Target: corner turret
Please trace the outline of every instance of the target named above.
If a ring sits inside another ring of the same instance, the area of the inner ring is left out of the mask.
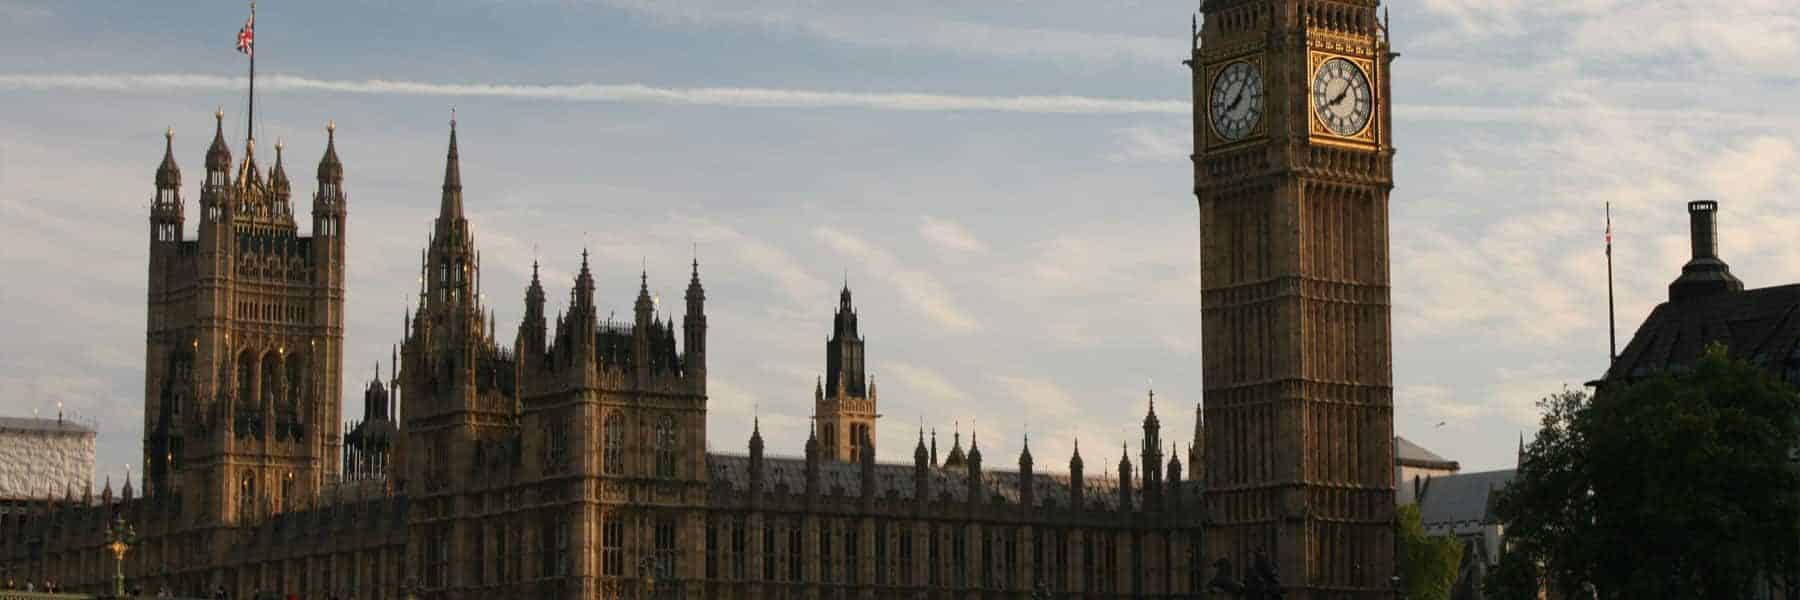
[[[1085,508],[1085,487],[1084,464],[1079,451],[1079,438],[1074,440],[1073,450],[1069,462],[1070,482],[1069,486],[1070,494],[1071,510],[1081,510]]]
[[[1132,481],[1133,466],[1129,458],[1128,445],[1121,443],[1122,452],[1118,467],[1118,487],[1120,503],[1119,509],[1123,512],[1131,511],[1133,494]]]
[[[967,498],[971,504],[980,504],[985,501],[985,489],[982,470],[982,457],[979,449],[977,432],[972,429],[971,440],[971,446],[967,459],[968,468],[966,473],[968,489]]]
[[[1023,437],[1022,449],[1018,460],[1020,477],[1019,482],[1019,499],[1021,507],[1030,508],[1035,506],[1035,477],[1033,459],[1029,450],[1029,434]]]
[[[686,308],[683,325],[684,342],[683,347],[684,356],[683,365],[689,378],[697,387],[696,392],[705,394],[706,372],[706,342],[707,322],[704,308],[705,293],[698,274],[698,263],[697,258],[693,261],[690,281],[685,294]]]
[[[184,215],[183,203],[180,197],[181,173],[173,155],[172,142],[174,133],[171,127],[165,133],[165,154],[155,174],[155,190],[151,210],[151,241],[166,243],[180,241]],[[153,250],[153,258],[169,258],[165,256],[159,257]]]

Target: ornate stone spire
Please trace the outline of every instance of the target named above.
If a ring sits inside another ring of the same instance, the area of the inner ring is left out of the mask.
[[[327,128],[328,134],[328,143],[317,169],[317,179],[326,182],[338,182],[343,180],[343,167],[335,149],[335,122],[328,122]]]
[[[165,133],[165,154],[156,172],[155,181],[158,189],[171,189],[179,187],[181,177],[180,170],[174,158],[172,149],[173,129],[169,128]]]
[[[276,160],[270,176],[270,179],[273,190],[280,195],[285,195],[290,188],[290,182],[284,167],[283,156],[284,144],[279,138],[274,146],[276,153]]]
[[[456,121],[453,109],[450,124],[450,132],[443,183],[439,218],[449,221],[459,220],[463,218],[462,194],[456,126]]]
[[[221,109],[215,113],[216,124],[215,129],[215,136],[206,155],[206,168],[210,171],[225,172],[230,169],[232,161],[231,152],[223,136],[222,127],[223,113]]]

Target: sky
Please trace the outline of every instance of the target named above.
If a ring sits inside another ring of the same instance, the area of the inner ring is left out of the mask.
[[[553,310],[564,304],[583,248],[593,251],[601,310],[629,314],[640,268],[673,309],[696,255],[707,291],[710,350],[708,443],[714,451],[742,452],[756,414],[773,453],[799,454],[839,286],[852,288],[881,405],[878,445],[883,459],[906,460],[922,424],[947,448],[955,431],[978,434],[989,464],[1010,465],[1027,433],[1038,462],[1062,466],[1078,438],[1094,460],[1137,441],[1151,388],[1167,441],[1188,442],[1200,398],[1198,208],[1191,192],[1189,74],[1183,65],[1193,1],[1153,0],[445,0],[429,3],[265,0],[257,11],[257,138],[284,140],[297,197],[309,196],[328,121],[335,121],[349,198],[344,417],[356,420],[369,373],[397,341],[437,202],[451,107],[456,107],[465,203],[485,264],[483,287],[504,331],[516,329],[532,259],[541,260]],[[1800,214],[1792,209],[1800,115],[1800,6],[1786,0],[1393,0],[1395,179],[1391,209],[1396,432],[1472,470],[1511,468],[1517,440],[1537,428],[1536,400],[1601,375],[1607,355],[1604,206],[1612,205],[1621,347],[1687,260],[1685,201],[1719,199],[1722,255],[1750,288],[1800,281]],[[248,8],[235,2],[0,1],[0,355],[0,414],[66,413],[99,425],[99,473],[118,477],[141,453],[148,202],[166,128],[172,127],[191,217],[214,110],[222,107],[234,153],[243,155],[246,60],[231,47]]]

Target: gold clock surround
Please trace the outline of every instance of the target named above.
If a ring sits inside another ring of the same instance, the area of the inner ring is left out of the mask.
[[[1345,136],[1332,131],[1322,120],[1317,111],[1309,104],[1307,111],[1310,132],[1314,140],[1323,143],[1368,148],[1376,145],[1378,130],[1383,121],[1382,111],[1386,103],[1377,98],[1382,92],[1383,88],[1373,60],[1355,56],[1317,51],[1310,51],[1309,56],[1309,66],[1306,86],[1309,97],[1320,70],[1326,63],[1334,59],[1344,59],[1360,70],[1369,83],[1371,91],[1371,113],[1365,126],[1355,134]]]

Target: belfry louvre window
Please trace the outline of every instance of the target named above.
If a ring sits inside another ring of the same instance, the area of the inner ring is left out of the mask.
[[[605,418],[603,435],[604,443],[602,472],[609,474],[620,474],[624,472],[623,459],[624,420],[618,413],[614,413]]]
[[[432,533],[427,551],[428,560],[427,569],[427,580],[433,588],[442,588],[448,585],[448,565],[450,558],[448,528],[440,528]]]
[[[569,426],[567,422],[553,422],[548,429],[545,451],[546,472],[560,472],[565,470],[570,466],[569,437]]]
[[[602,567],[604,576],[617,577],[624,575],[624,559],[623,550],[625,534],[622,520],[616,515],[608,515],[603,517],[602,528]]]
[[[676,477],[676,435],[674,421],[672,417],[666,415],[659,418],[656,425],[655,434],[655,446],[656,476],[666,478]]]
[[[658,577],[666,579],[672,578],[676,571],[677,552],[676,547],[676,521],[671,518],[662,518],[655,521],[654,532],[655,563]]]
[[[571,564],[570,549],[571,523],[567,516],[557,518],[555,525],[555,544],[554,549],[555,575],[559,577],[568,576]]]

